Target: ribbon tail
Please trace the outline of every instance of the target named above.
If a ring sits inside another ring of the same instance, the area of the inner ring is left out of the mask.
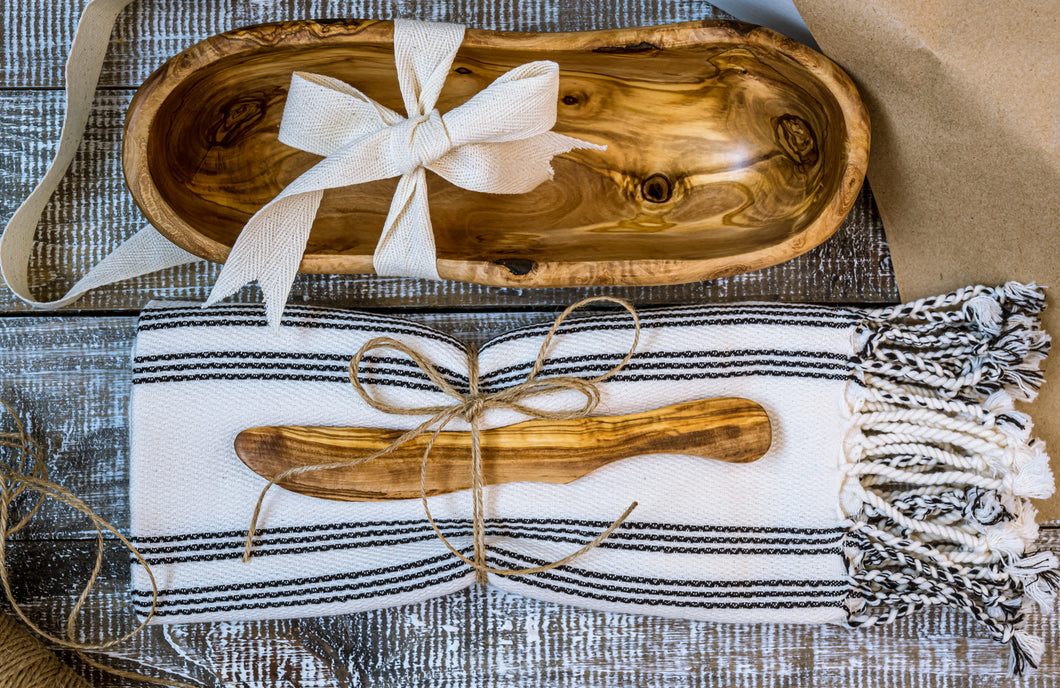
[[[324,191],[311,191],[290,196],[280,197],[260,210],[247,224],[236,241],[204,306],[208,307],[229,296],[251,281],[256,280],[261,288],[266,307],[266,314],[270,326],[277,329],[303,254],[305,250],[312,225]]]
[[[438,280],[436,249],[428,208],[425,170],[421,167],[400,178],[385,224],[373,257],[373,267],[378,275],[414,277]]]

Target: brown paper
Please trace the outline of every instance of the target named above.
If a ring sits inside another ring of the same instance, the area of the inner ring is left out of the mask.
[[[1060,222],[1060,20],[1060,2],[1005,0],[982,3],[947,0],[925,3],[920,0],[795,0],[800,13],[824,52],[846,69],[857,83],[872,117],[872,146],[868,176],[882,216],[902,299],[915,299],[973,283],[996,284],[1010,280],[1033,281],[1052,287],[1044,324],[1054,339],[1054,351],[1045,368],[1046,382],[1038,399],[1030,408],[1036,423],[1035,432],[1052,449],[1054,472],[1060,467]],[[1044,519],[1060,519],[1060,496],[1038,502]]]

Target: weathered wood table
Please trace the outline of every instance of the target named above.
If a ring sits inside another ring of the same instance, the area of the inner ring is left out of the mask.
[[[965,615],[936,609],[883,628],[856,632],[830,627],[719,625],[638,616],[618,615],[537,602],[478,587],[419,605],[340,617],[271,622],[156,626],[101,660],[152,675],[175,675],[205,686],[738,686],[1060,686],[1060,636],[1056,621],[1033,615],[1028,626],[1049,645],[1041,670],[1018,682],[1007,676],[1007,649],[991,642]],[[392,0],[142,0],[124,12],[114,34],[85,143],[38,230],[34,276],[41,297],[53,299],[143,222],[122,182],[119,153],[123,115],[138,84],[166,58],[203,37],[248,23],[329,16],[412,17],[511,30],[572,30],[672,22],[724,16],[697,0],[522,0]],[[53,479],[75,491],[122,531],[128,528],[126,405],[130,386],[129,357],[136,314],[150,297],[203,299],[219,268],[199,263],[101,290],[61,313],[34,313],[4,290],[0,297],[0,395],[17,407],[48,450]],[[562,306],[590,294],[611,293],[641,305],[753,299],[873,304],[898,300],[881,223],[867,187],[848,220],[832,239],[798,260],[757,273],[704,283],[650,288],[511,290],[390,278],[301,276],[293,300],[401,313],[477,343],[514,326],[552,319]],[[0,217],[5,220],[43,172],[55,146],[62,112],[62,65],[83,0],[0,0]],[[32,528],[19,534],[10,554],[19,596],[33,616],[57,629],[94,557],[93,530],[68,510],[49,506]],[[127,553],[116,546],[107,552],[102,585],[90,600],[82,625],[90,638],[130,628]],[[84,671],[95,686],[134,685],[95,672]],[[1060,549],[1060,527],[1046,528],[1044,546]],[[256,301],[258,294],[248,287],[238,298]]]

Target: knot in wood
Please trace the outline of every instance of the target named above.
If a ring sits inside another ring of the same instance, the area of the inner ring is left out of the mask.
[[[669,179],[664,174],[655,174],[645,179],[641,186],[641,192],[644,199],[653,203],[663,203],[669,201],[672,195],[673,187]]]
[[[392,160],[398,169],[400,175],[408,174],[418,168],[428,166],[454,147],[439,110],[435,109],[428,113],[404,120],[391,127],[390,150]]]

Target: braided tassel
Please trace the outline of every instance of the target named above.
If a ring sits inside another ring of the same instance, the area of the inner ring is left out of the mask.
[[[1044,443],[1031,437],[1031,418],[1014,408],[1013,399],[1032,400],[1043,380],[1040,365],[1049,348],[1049,336],[1040,329],[1039,316],[1045,297],[1039,287],[1011,282],[1001,287],[969,287],[945,295],[870,312],[853,335],[859,374],[846,391],[850,417],[842,467],[845,478],[841,502],[851,522],[845,545],[853,593],[848,603],[848,624],[857,627],[888,623],[933,604],[966,610],[998,641],[1010,645],[1010,669],[1016,676],[1037,665],[1045,648],[1041,640],[1019,629],[1025,602],[1048,607],[1060,585],[1057,556],[1034,549],[1037,536],[1036,511],[1028,499],[1050,496],[1055,488]]]

